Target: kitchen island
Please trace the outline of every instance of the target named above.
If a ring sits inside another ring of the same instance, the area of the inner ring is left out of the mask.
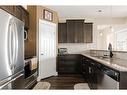
[[[127,89],[127,82],[126,84],[127,78],[127,60],[125,60],[117,58],[112,58],[105,56],[98,56],[88,53],[83,53],[80,55],[83,55],[83,61],[82,65],[83,69],[82,68],[82,73],[87,80],[88,83],[91,89]]]
[[[73,73],[81,73],[83,76],[85,80],[87,80],[88,83],[90,88],[93,89],[127,89],[127,82],[126,84],[127,78],[127,60],[122,59],[118,58],[110,58],[107,56],[101,56],[90,53],[88,53],[84,52],[86,53],[72,54],[58,55],[58,59],[59,59],[57,63],[57,69],[58,73],[64,72],[64,74]],[[70,72],[69,69],[67,71],[66,67],[74,70]],[[69,65],[71,63],[71,64],[74,63],[76,64],[73,64],[73,67]],[[77,57],[72,57],[70,56],[79,56]],[[75,61],[76,59],[76,62],[72,62]],[[71,57],[71,62],[70,60]],[[74,69],[77,68],[79,69]],[[68,56],[70,57],[67,57]],[[60,67],[61,66],[63,67]]]

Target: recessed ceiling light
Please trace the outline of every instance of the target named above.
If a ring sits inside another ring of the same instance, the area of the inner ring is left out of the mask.
[[[98,12],[102,12],[102,10],[98,10]]]

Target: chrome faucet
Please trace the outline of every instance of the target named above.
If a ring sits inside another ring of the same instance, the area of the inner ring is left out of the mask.
[[[114,57],[113,56],[112,49],[112,45],[113,44],[109,43],[108,49],[110,53],[110,58]]]

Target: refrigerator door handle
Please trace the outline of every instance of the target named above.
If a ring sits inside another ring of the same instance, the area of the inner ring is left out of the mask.
[[[12,41],[12,58],[13,66],[14,68],[14,64],[15,54],[15,48],[16,44],[15,40],[16,42],[15,38],[16,40],[15,35],[15,23],[13,21],[13,25],[12,38],[13,36]]]
[[[9,61],[10,67],[12,72],[14,72],[15,64],[17,58],[18,48],[18,37],[17,30],[16,21],[15,23],[14,19],[11,19],[9,26],[9,32],[8,30],[9,34],[8,46],[9,48]]]
[[[14,81],[20,77],[24,75],[22,74],[20,74],[20,75],[16,77],[11,80],[0,86],[0,90],[1,89],[10,83]]]
[[[10,69],[13,69],[12,64],[13,64],[12,55],[12,37],[13,25],[11,21],[10,21],[9,25],[8,36],[8,57],[9,61]]]
[[[14,56],[13,54],[13,63],[15,64],[17,58],[18,50],[18,34],[16,33],[18,33],[16,24],[14,22],[14,35],[13,33],[14,37],[13,44],[13,50],[14,48],[13,52]]]

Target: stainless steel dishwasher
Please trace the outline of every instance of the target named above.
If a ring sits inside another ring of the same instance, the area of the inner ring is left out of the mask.
[[[98,65],[97,73],[98,71],[97,78],[97,89],[119,89],[119,79],[120,81],[119,76],[120,75],[119,72],[112,69],[108,67],[104,66],[100,66],[100,68]]]

